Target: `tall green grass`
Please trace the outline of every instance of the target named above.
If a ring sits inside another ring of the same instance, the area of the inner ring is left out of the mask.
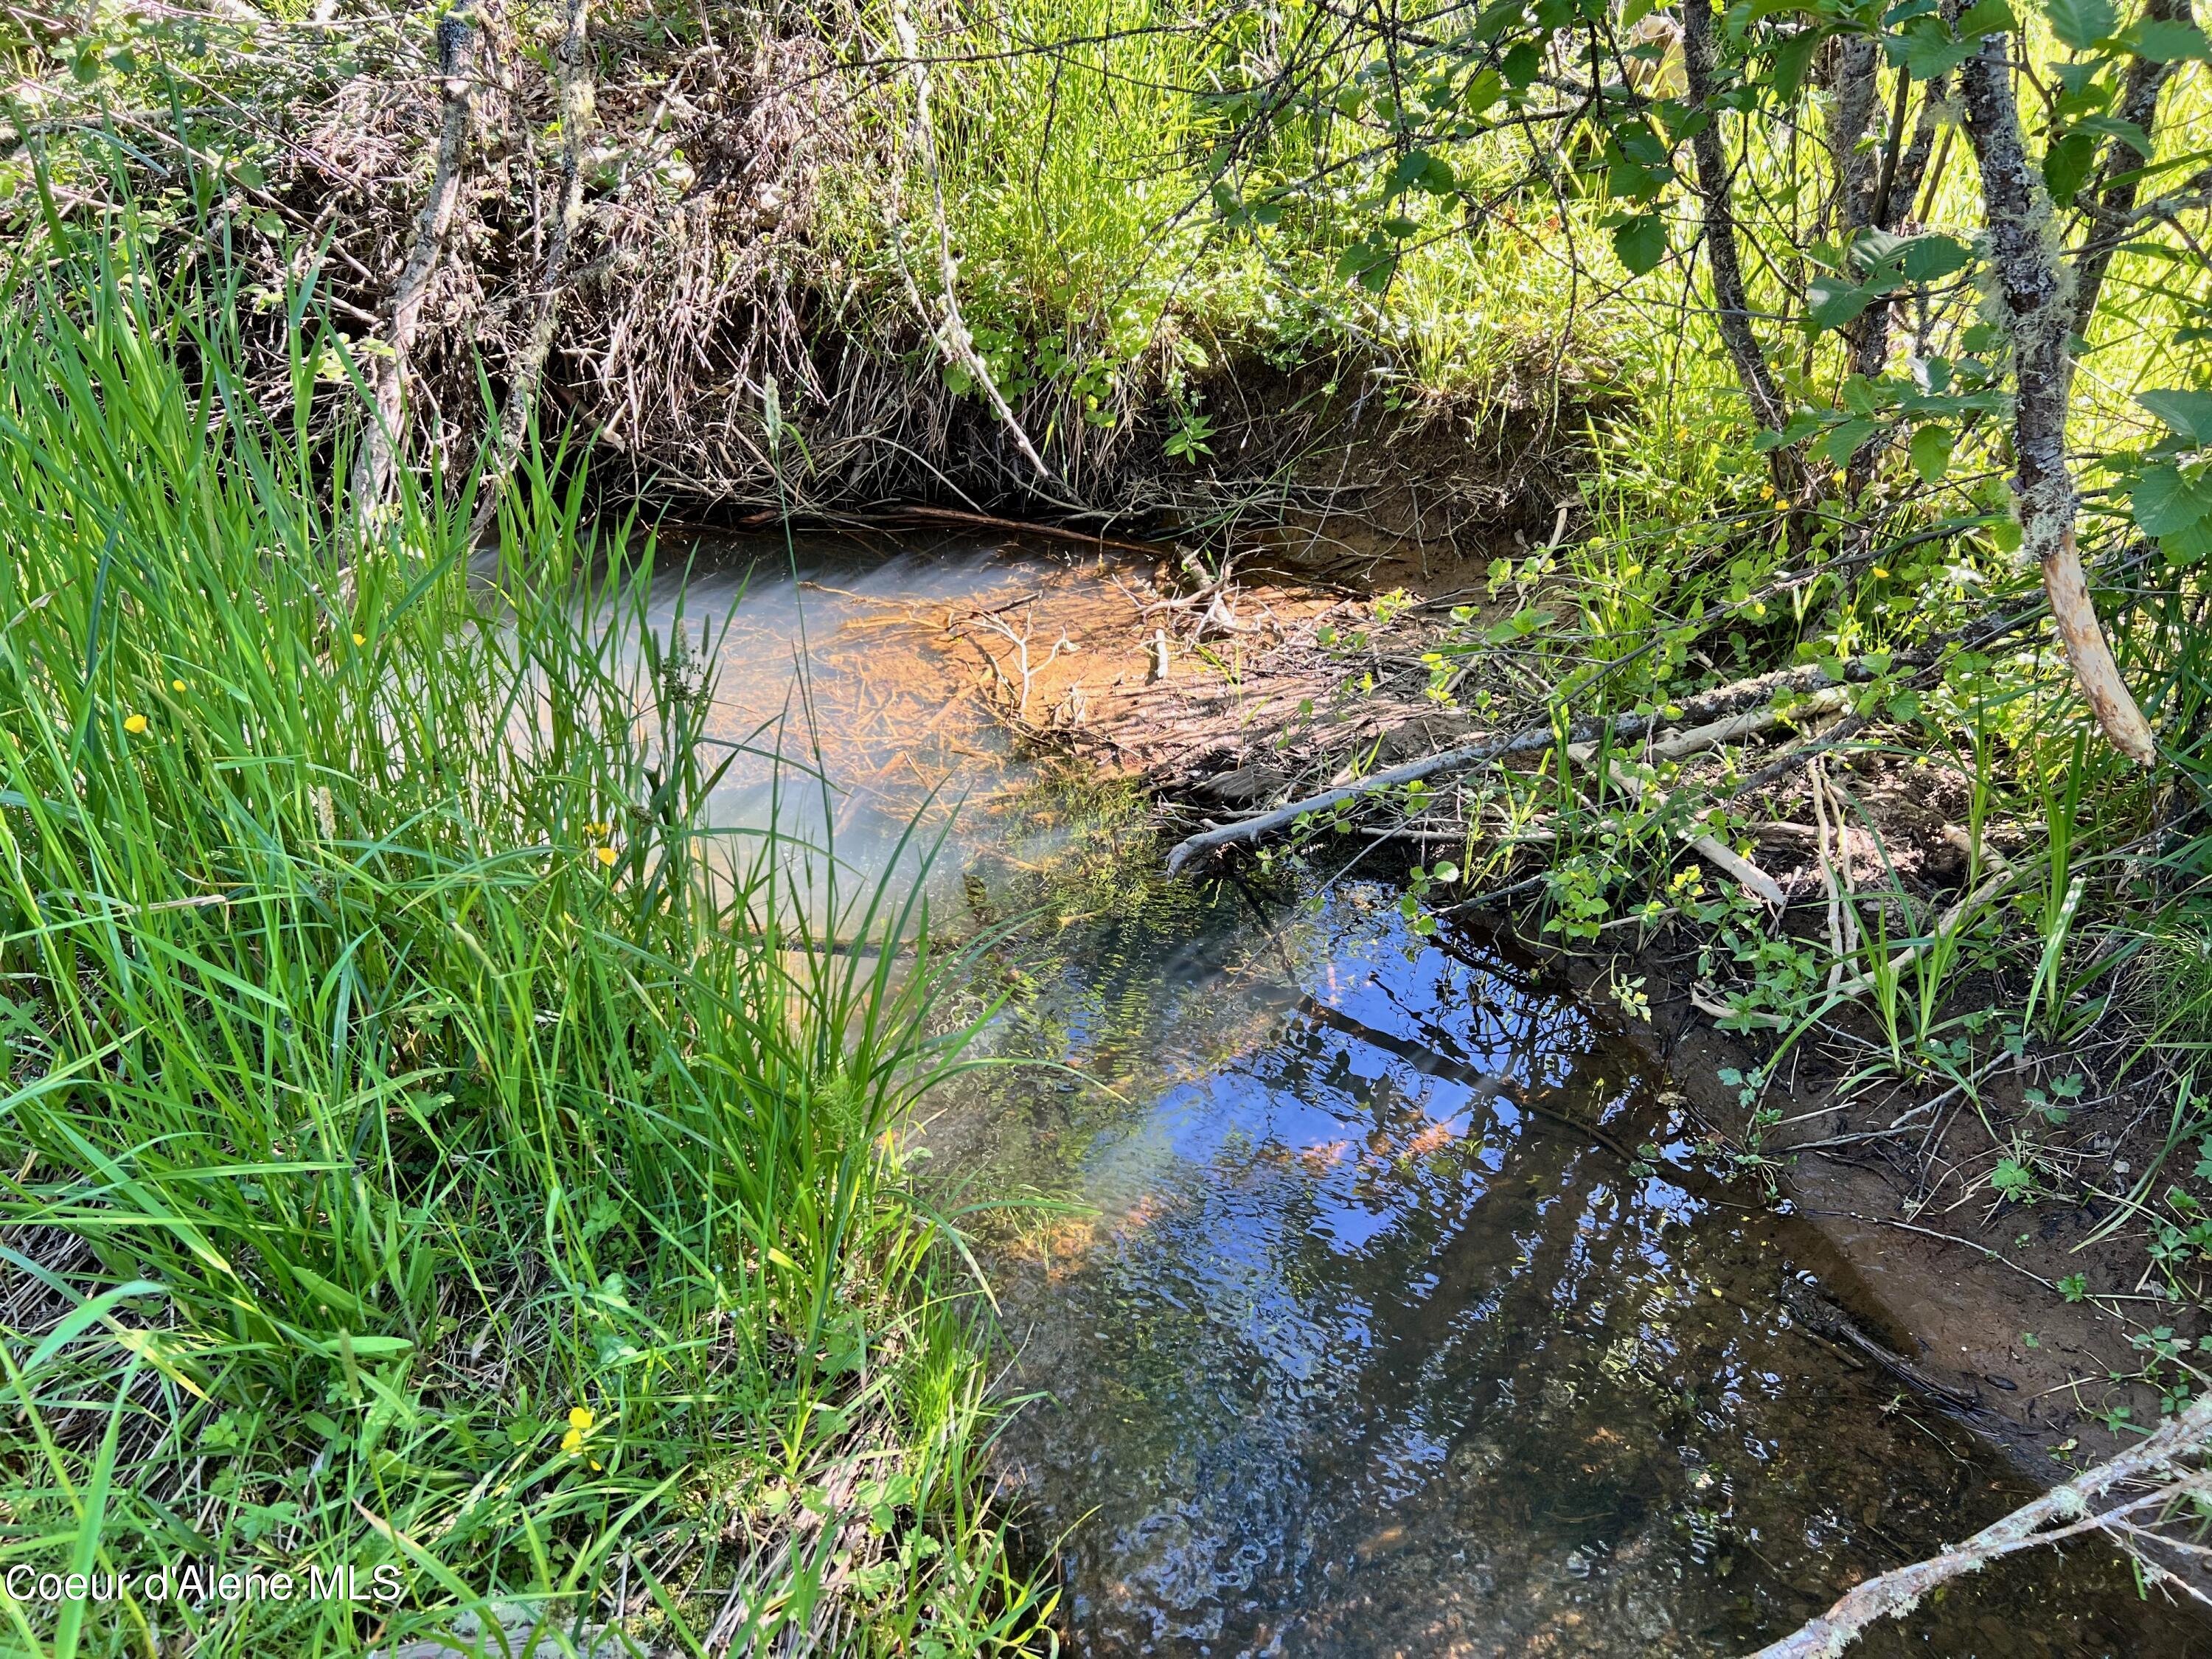
[[[501,574],[471,577],[465,489],[413,491],[368,546],[332,510],[343,461],[313,443],[323,343],[295,303],[289,405],[255,407],[222,329],[235,296],[176,286],[88,253],[6,295],[0,331],[0,1003],[10,1059],[0,1087],[0,1568],[127,1575],[128,1593],[102,1604],[0,1599],[9,1645],[39,1653],[337,1654],[458,1631],[483,1651],[797,1650],[809,1633],[853,1651],[994,1650],[1020,1644],[1039,1612],[977,1497],[985,1376],[943,1231],[908,1199],[885,1133],[959,1054],[935,1006],[942,960],[842,956],[818,946],[782,873],[792,849],[769,834],[707,883],[697,811],[719,763],[700,734],[709,689],[677,640],[653,638],[642,599],[650,551],[583,526],[580,489],[531,468],[506,516]],[[155,1599],[143,1583],[163,1565],[294,1576],[292,1600]],[[927,928],[875,890],[830,896],[838,929]],[[398,1599],[313,1599],[308,1573],[397,1568]]]

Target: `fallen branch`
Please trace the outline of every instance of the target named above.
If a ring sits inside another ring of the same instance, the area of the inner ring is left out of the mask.
[[[568,0],[562,38],[556,54],[562,136],[560,203],[548,242],[537,311],[530,334],[519,357],[479,485],[480,495],[470,527],[471,542],[479,541],[496,514],[504,484],[519,453],[556,328],[575,230],[582,217],[583,152],[593,112],[594,80],[587,52],[589,0]]]
[[[472,83],[468,76],[477,33],[473,16],[461,9],[440,20],[435,35],[444,97],[443,117],[428,194],[417,216],[415,239],[392,295],[384,352],[371,357],[367,371],[373,414],[356,462],[350,491],[357,521],[366,527],[388,488],[400,432],[409,360],[428,293],[454,212],[471,118]]]
[[[1260,838],[1309,814],[1331,810],[1342,802],[1448,772],[1465,771],[1518,755],[1539,752],[1559,743],[1561,734],[1549,725],[1528,727],[1508,736],[1455,748],[1376,773],[1258,815],[1188,837],[1170,852],[1166,869],[1175,872],[1203,850]],[[1815,663],[1748,678],[1686,698],[1670,716],[1662,713],[1585,718],[1571,725],[1564,736],[1570,745],[1605,738],[1631,741],[1694,723],[1719,723],[1732,716],[1766,708],[1778,694],[1820,691],[1875,678],[1875,670],[1862,658],[1843,665],[1843,678],[1838,680]]]
[[[1759,1650],[1752,1659],[1833,1659],[1870,1626],[1886,1617],[1903,1617],[1937,1587],[2018,1551],[2055,1543],[2088,1531],[2102,1530],[2142,1562],[2154,1579],[2172,1580],[2174,1575],[2144,1555],[2147,1543],[2160,1541],[2138,1516],[2155,1511],[2204,1489],[2204,1474],[2185,1461],[2202,1455],[2212,1434],[2212,1396],[2206,1396],[2162,1425],[2146,1439],[2010,1513],[1952,1550],[1863,1582],[1801,1629]],[[2148,1480],[2159,1482],[2157,1490],[2100,1509],[2097,1501],[2117,1488]],[[2203,1601],[2194,1587],[2176,1580]]]

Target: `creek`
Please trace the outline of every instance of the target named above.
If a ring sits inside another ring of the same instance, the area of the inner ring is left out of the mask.
[[[1881,1330],[1814,1225],[1750,1179],[1717,1179],[1650,1059],[1480,933],[1416,931],[1384,870],[1330,871],[1257,889],[1163,878],[1140,799],[1023,760],[965,686],[961,642],[939,621],[1018,601],[1051,560],[949,543],[857,560],[848,544],[723,546],[684,595],[692,618],[736,616],[720,647],[717,732],[762,751],[784,710],[783,744],[833,787],[747,753],[716,795],[717,823],[758,829],[777,795],[830,826],[847,877],[927,881],[934,925],[953,933],[1013,924],[960,992],[994,1061],[932,1099],[923,1177],[969,1212],[1007,1341],[1006,1395],[1022,1398],[996,1449],[1033,1553],[1056,1565],[1077,1655],[1735,1655],[1789,1632],[1867,1576],[1929,1555],[2025,1500],[2036,1487],[1994,1440],[1834,1336],[1832,1297]],[[1990,1656],[2185,1653],[2198,1627],[2142,1598],[2108,1549],[2024,1556],[1962,1583],[1856,1651]]]

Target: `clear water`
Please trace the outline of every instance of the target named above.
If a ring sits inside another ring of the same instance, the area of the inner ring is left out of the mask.
[[[969,713],[943,713],[958,677],[927,623],[928,607],[995,600],[1037,570],[969,550],[842,576],[817,561],[810,590],[757,567],[718,669],[733,741],[794,701],[794,661],[805,663],[841,860],[894,871],[908,813],[968,801],[928,878],[953,915],[1031,920],[980,972],[971,1006],[1003,998],[986,1046],[1012,1065],[971,1075],[927,1126],[932,1179],[975,1213],[1010,1344],[1008,1392],[1036,1395],[1009,1423],[999,1455],[1030,1538],[1066,1582],[1065,1633],[1078,1655],[1729,1655],[1787,1632],[1863,1577],[1928,1554],[2022,1502],[2033,1488],[1972,1429],[1807,1328],[1822,1291],[1818,1237],[1759,1197],[1703,1179],[1662,1081],[1637,1054],[1479,939],[1414,936],[1386,884],[1350,879],[1313,898],[1161,882],[1148,837],[1085,815],[1084,787],[1045,786]],[[2212,1653],[2195,1623],[2140,1599],[2106,1553],[2086,1547],[1985,1572],[1854,1651],[1987,1656]],[[726,823],[765,821],[765,762],[717,801]],[[735,596],[735,579],[694,580],[687,605],[695,622]]]

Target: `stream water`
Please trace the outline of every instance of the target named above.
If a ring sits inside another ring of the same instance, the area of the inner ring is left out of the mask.
[[[1038,567],[973,547],[854,570],[814,548],[797,587],[778,549],[756,574],[719,670],[728,731],[753,730],[789,697],[800,629],[841,857],[866,870],[897,869],[907,814],[968,799],[929,877],[945,917],[1029,921],[988,960],[971,994],[999,1002],[984,1046],[1003,1060],[938,1101],[926,1132],[931,1178],[980,1211],[976,1227],[1012,1349],[1008,1391],[1034,1396],[1010,1421],[998,1449],[1038,1548],[1056,1557],[1077,1655],[1731,1655],[1788,1632],[1863,1577],[1929,1554],[2022,1502],[2033,1487],[1972,1428],[1814,1330],[1826,1255],[1817,1234],[1758,1192],[1701,1179],[1673,1097],[1643,1057],[1480,937],[1416,934],[1380,879],[1254,891],[1161,880],[1143,818],[1110,793],[1044,779],[1012,758],[976,703],[947,714],[958,665],[936,613],[997,604]],[[2145,1655],[2212,1651],[2195,1623],[2141,1599],[2107,1549],[2021,1558],[1962,1583],[1854,1651],[1948,1656]],[[768,777],[740,769],[716,806],[727,823],[758,821]],[[736,592],[733,576],[692,580],[694,617]]]

